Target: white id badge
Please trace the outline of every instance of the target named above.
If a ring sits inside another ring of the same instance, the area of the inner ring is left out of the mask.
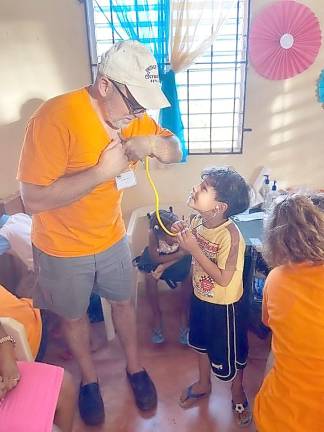
[[[115,177],[116,185],[118,190],[119,190],[132,187],[136,185],[137,184],[135,175],[134,171],[130,170],[120,174],[120,175]]]

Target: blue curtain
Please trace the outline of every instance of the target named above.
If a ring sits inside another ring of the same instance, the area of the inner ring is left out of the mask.
[[[168,52],[170,24],[170,0],[131,0],[109,0],[111,15],[111,24],[113,31],[123,39],[123,32],[127,38],[138,40],[149,47],[153,53],[157,61],[163,91],[166,95],[172,107],[161,109],[159,121],[162,126],[172,131],[179,139],[181,143],[183,157],[181,161],[185,161],[187,156],[187,150],[184,138],[184,130],[182,122],[174,72],[166,70],[169,59]]]
[[[321,72],[320,76],[318,80],[317,87],[317,93],[318,99],[320,103],[324,103],[324,68]]]
[[[184,129],[182,121],[180,109],[175,78],[175,74],[173,70],[170,70],[164,74],[162,82],[162,89],[167,96],[171,106],[160,111],[160,124],[167,128],[177,135],[181,143],[182,149],[182,161],[186,161],[187,155],[187,148],[185,144],[184,133]]]

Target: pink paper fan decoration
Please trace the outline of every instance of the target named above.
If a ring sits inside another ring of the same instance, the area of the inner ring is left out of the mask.
[[[265,8],[254,20],[250,34],[250,44],[249,53],[251,62],[257,72],[264,77],[269,79],[276,80],[290,78],[306,70],[314,61],[319,51],[321,43],[321,34],[319,21],[315,15],[308,7],[293,0],[284,0],[273,4]]]

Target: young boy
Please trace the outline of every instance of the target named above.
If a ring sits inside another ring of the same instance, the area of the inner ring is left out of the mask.
[[[198,352],[199,380],[183,391],[180,398],[180,406],[187,409],[201,399],[209,396],[211,392],[210,370],[222,381],[232,381],[232,408],[239,426],[247,426],[251,421],[251,414],[242,384],[243,370],[246,364],[248,351],[246,323],[240,309],[240,302],[243,292],[242,278],[245,246],[241,233],[230,217],[246,210],[249,205],[249,189],[243,178],[235,171],[229,168],[212,168],[202,172],[202,182],[193,188],[188,200],[188,206],[200,213],[192,221],[189,228],[183,221],[176,222],[171,229],[177,234],[180,247],[193,256],[193,283],[194,293],[191,306],[190,317],[189,345]]]

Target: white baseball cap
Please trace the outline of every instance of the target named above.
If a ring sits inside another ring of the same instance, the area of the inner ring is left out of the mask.
[[[115,44],[101,56],[101,60],[98,69],[99,73],[119,83],[126,85],[128,89],[137,102],[146,109],[162,109],[171,105],[161,89],[157,63],[152,53],[142,44],[135,40],[127,40]]]

